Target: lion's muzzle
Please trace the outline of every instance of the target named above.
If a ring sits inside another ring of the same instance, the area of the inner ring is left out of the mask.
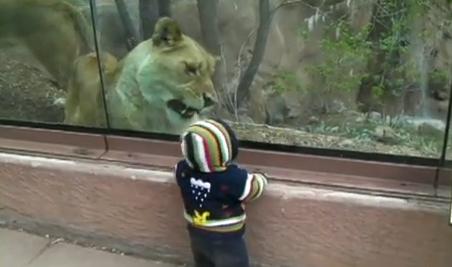
[[[178,99],[174,99],[167,101],[166,105],[167,103],[168,108],[179,114],[182,118],[187,119],[191,119],[195,114],[199,114],[200,113],[204,110],[210,107],[211,107],[217,103],[216,98],[210,96],[206,94],[203,94],[203,101],[204,105],[201,109],[194,107],[188,105],[183,102],[185,101]]]

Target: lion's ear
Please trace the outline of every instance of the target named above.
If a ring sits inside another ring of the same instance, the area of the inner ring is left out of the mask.
[[[182,39],[182,33],[179,26],[176,21],[168,17],[162,17],[157,21],[152,38],[153,44],[156,46],[163,46],[172,47],[178,44]]]

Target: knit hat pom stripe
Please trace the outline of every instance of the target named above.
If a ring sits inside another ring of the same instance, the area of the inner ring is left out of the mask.
[[[212,155],[210,154],[208,141],[204,138],[203,139],[203,144],[205,157],[208,169],[206,170],[205,171],[205,172],[209,172],[215,170],[215,165],[212,164]]]
[[[220,141],[218,138],[211,129],[198,124],[197,124],[190,127],[190,131],[195,132],[201,136],[204,140],[205,141],[207,141],[208,149],[210,151],[210,155],[211,159],[213,162],[213,166],[223,166],[223,163],[222,154],[220,153],[221,149]]]
[[[226,129],[222,124],[217,122],[213,120],[207,120],[207,122],[213,125],[215,129],[217,129],[221,131],[222,133],[221,137],[229,137],[227,138],[223,138],[227,141],[225,142],[227,145],[228,157],[224,159],[231,160],[232,160],[232,146],[231,142],[230,135]]]
[[[201,121],[196,123],[197,125],[201,125],[207,128],[214,133],[220,144],[220,151],[218,151],[222,153],[222,163],[224,163],[230,160],[231,160],[231,149],[229,140],[227,132],[221,128],[224,128],[219,124],[213,123],[213,121],[209,120],[207,121]]]
[[[197,169],[199,169],[199,167],[196,161],[189,155],[194,155],[194,149],[193,144],[191,141],[192,137],[192,133],[190,133],[186,132],[183,136],[183,143],[184,149],[181,151],[183,152],[188,164],[190,165],[190,167]]]
[[[195,140],[194,144],[195,148],[194,151],[195,161],[200,165],[199,167],[200,171],[205,172],[210,172],[210,171],[205,152],[206,147],[205,149],[204,145],[203,138],[197,134],[192,133],[192,135]]]

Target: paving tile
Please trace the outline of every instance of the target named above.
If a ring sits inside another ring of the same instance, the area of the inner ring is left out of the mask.
[[[27,267],[109,267],[175,267],[175,265],[164,263],[149,261],[142,259],[127,256],[123,256],[90,248],[86,248],[63,243],[60,243],[52,246],[48,249]]]
[[[48,239],[43,238],[25,233],[6,229],[0,229],[0,267],[22,267],[31,261],[44,249],[45,249],[49,241]]]

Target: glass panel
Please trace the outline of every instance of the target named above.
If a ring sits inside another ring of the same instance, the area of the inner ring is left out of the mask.
[[[102,97],[98,84],[99,74],[94,54],[94,44],[90,10],[88,1],[80,0],[63,1],[55,0],[36,0],[26,1],[2,0],[0,4],[0,119],[33,122],[41,122],[55,124],[69,124],[100,127],[105,125]],[[85,67],[89,65],[89,72]]]
[[[112,71],[107,79],[107,99],[112,128],[151,132],[178,133],[190,122],[206,115],[221,117],[231,122],[241,139],[269,143],[423,157],[439,157],[443,140],[451,74],[449,70],[452,46],[451,5],[446,1],[350,0],[344,1],[256,1],[252,0],[210,1],[167,1],[136,0],[132,1],[97,1],[101,49],[106,58],[103,64]],[[176,20],[160,20],[155,29],[157,17],[170,14]],[[117,65],[117,60],[122,60],[123,64]],[[211,70],[215,64],[215,75]]]

